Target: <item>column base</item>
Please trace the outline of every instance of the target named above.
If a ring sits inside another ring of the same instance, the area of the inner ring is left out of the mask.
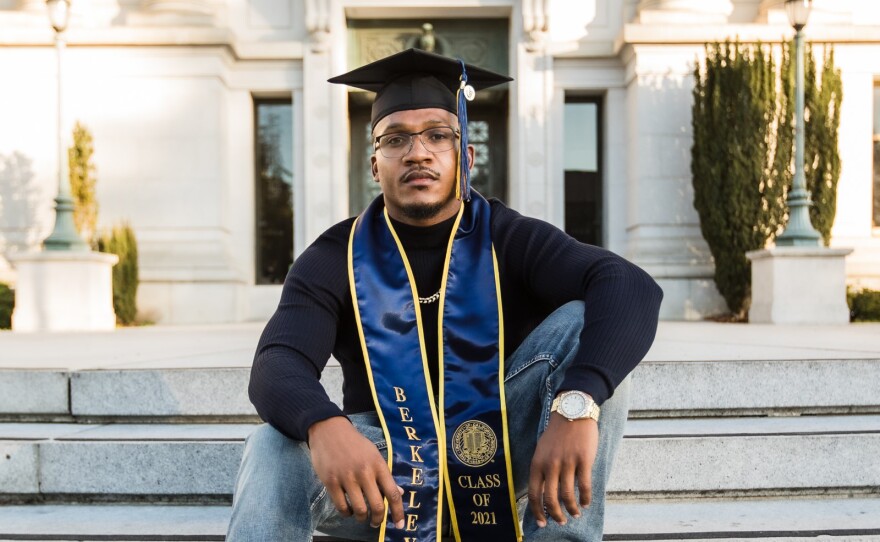
[[[112,268],[118,261],[117,255],[93,252],[45,251],[10,255],[9,259],[17,271],[15,308],[12,317],[12,330],[18,332],[57,331],[105,331],[115,329],[116,321],[112,299]]]
[[[745,255],[752,263],[752,300],[749,316],[749,323],[796,324],[849,324],[849,310],[846,303],[846,276],[845,257],[853,251],[847,248],[834,249],[819,247],[778,247],[774,248],[749,252]]]

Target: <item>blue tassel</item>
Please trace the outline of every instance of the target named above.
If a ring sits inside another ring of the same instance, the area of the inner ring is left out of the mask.
[[[464,90],[468,80],[464,61],[459,59],[462,71],[459,88],[457,94],[457,111],[460,124],[461,140],[459,159],[460,168],[459,173],[459,185],[458,189],[462,200],[467,202],[471,200],[470,191],[470,171],[467,152],[468,146],[468,128],[466,98]]]

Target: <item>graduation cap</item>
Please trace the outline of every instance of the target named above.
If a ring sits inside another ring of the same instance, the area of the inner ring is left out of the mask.
[[[466,101],[473,100],[476,91],[511,81],[512,78],[466,64],[462,61],[416,49],[408,49],[330,79],[329,83],[342,84],[365,90],[376,92],[371,114],[371,128],[375,127],[382,118],[399,111],[432,108],[444,109],[458,115],[461,133],[461,146],[459,150],[457,177],[458,181],[457,196],[470,201],[469,166],[462,158],[467,156],[466,150],[468,146]]]

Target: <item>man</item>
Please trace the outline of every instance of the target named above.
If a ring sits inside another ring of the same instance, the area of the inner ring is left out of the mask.
[[[371,173],[383,192],[361,215],[330,228],[297,259],[286,280],[279,307],[262,334],[251,376],[250,397],[266,424],[249,437],[236,487],[228,541],[309,541],[314,529],[347,539],[425,542],[447,536],[460,540],[598,541],[602,538],[605,488],[627,413],[628,376],[654,340],[662,291],[646,273],[613,253],[575,241],[551,225],[521,215],[470,190],[468,176],[475,150],[467,144],[465,101],[478,90],[510,79],[430,53],[408,50],[330,80],[378,92],[372,110],[374,149]],[[318,379],[331,353],[340,363],[344,378],[342,411],[329,400]],[[528,506],[515,502],[528,494]]]

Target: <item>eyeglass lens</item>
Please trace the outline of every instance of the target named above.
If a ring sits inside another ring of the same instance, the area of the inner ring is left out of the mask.
[[[448,127],[438,127],[429,129],[416,133],[395,133],[379,136],[377,146],[385,158],[399,158],[410,152],[413,144],[413,137],[418,136],[426,149],[432,153],[448,151],[454,148],[455,138],[455,133],[453,129]]]

